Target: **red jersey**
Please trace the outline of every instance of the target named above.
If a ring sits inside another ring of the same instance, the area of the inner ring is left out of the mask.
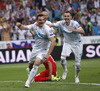
[[[49,65],[48,67],[47,61],[49,61],[52,63],[52,70],[53,72],[55,68],[56,71],[56,63],[52,57],[53,56],[49,56],[48,60],[45,62],[43,63],[47,71],[48,69],[49,71]]]

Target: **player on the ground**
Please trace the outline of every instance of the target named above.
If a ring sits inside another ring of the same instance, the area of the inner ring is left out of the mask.
[[[53,56],[49,56],[48,60],[47,61],[43,63],[45,67],[46,70],[42,72],[41,72],[34,77],[34,81],[36,82],[43,81],[47,81],[56,80],[57,81],[61,79],[56,77],[57,71],[56,63],[52,57]],[[49,79],[50,70],[52,70],[52,79]]]
[[[62,79],[66,79],[66,76],[68,72],[67,66],[66,57],[70,56],[71,52],[73,52],[75,57],[75,83],[79,83],[80,82],[79,79],[80,68],[81,70],[80,66],[81,58],[82,54],[83,46],[81,38],[81,34],[85,33],[84,32],[83,28],[81,27],[77,21],[72,20],[72,17],[70,12],[68,11],[67,10],[64,14],[64,19],[65,20],[59,21],[55,23],[50,24],[49,26],[54,27],[52,26],[59,27],[60,27],[62,31],[64,36],[62,53],[61,54],[61,64],[64,70],[64,72],[62,76]]]
[[[31,53],[29,62],[33,64],[33,68],[31,70],[28,78],[25,84],[25,87],[29,87],[30,84],[35,75],[36,75],[38,68],[39,65],[44,62],[49,58],[49,56],[51,53],[54,47],[55,43],[55,41],[54,36],[55,36],[52,31],[50,27],[45,24],[45,20],[43,14],[39,14],[39,16],[38,14],[36,19],[37,19],[36,23],[37,22],[36,24],[27,25],[27,26],[20,24],[22,23],[17,23],[16,25],[21,29],[29,30],[33,30],[34,32],[35,44],[31,47],[33,48],[32,53]],[[53,79],[52,78],[51,74],[52,75],[50,72],[49,79]],[[50,40],[50,47],[48,47],[49,43]]]

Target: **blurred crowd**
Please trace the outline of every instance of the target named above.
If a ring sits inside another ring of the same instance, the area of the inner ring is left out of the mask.
[[[20,22],[25,25],[33,24],[36,20],[36,15],[41,12],[43,11],[47,11],[48,13],[48,18],[51,22],[55,22],[63,19],[63,15],[65,11],[70,11],[73,17],[72,18],[80,23],[80,25],[84,28],[85,32],[86,33],[82,36],[96,36],[100,35],[100,0],[0,0],[0,39],[1,41],[18,40],[33,39],[34,37],[29,31],[17,29],[19,28],[16,26],[16,22]],[[56,34],[61,37],[63,37],[62,33],[60,28],[55,28],[56,30]]]

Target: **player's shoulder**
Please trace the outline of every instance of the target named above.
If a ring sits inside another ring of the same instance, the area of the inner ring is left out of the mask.
[[[52,29],[46,24],[45,23],[43,27],[46,29]]]
[[[74,20],[71,20],[71,23],[76,24],[78,24],[78,22]]]
[[[77,28],[81,28],[80,24],[76,21],[75,20],[71,20],[71,24],[74,28],[79,29]]]
[[[51,22],[47,20],[46,19],[46,24],[51,24]]]

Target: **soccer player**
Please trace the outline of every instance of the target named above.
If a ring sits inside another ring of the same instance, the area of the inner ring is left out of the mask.
[[[33,64],[33,68],[31,70],[28,78],[25,84],[25,88],[26,87],[28,88],[32,80],[36,74],[38,69],[38,66],[42,63],[46,61],[49,57],[49,56],[51,53],[54,47],[55,43],[55,41],[54,36],[55,36],[52,31],[50,27],[49,26],[45,24],[45,20],[43,14],[39,14],[38,16],[37,14],[37,21],[36,21],[37,23],[29,25],[25,25],[27,26],[20,24],[22,23],[16,23],[17,26],[21,29],[29,30],[33,30],[34,32],[35,44],[32,46],[33,50],[32,48],[32,53],[31,53],[29,62]],[[52,79],[52,75],[51,77],[52,74],[50,74],[49,79]],[[50,47],[48,47],[49,43],[50,40]]]
[[[85,33],[84,32],[83,28],[81,27],[77,21],[72,20],[72,17],[70,12],[68,11],[66,11],[63,16],[64,18],[64,20],[56,22],[57,23],[53,23],[50,25],[48,26],[55,27],[60,27],[62,31],[64,36],[63,45],[61,56],[61,64],[64,70],[64,72],[62,76],[62,79],[66,79],[66,76],[68,72],[67,65],[66,57],[70,56],[71,52],[73,52],[75,57],[75,83],[79,83],[80,82],[79,79],[80,68],[81,70],[80,66],[81,58],[83,47],[82,41],[81,38],[81,34]]]

